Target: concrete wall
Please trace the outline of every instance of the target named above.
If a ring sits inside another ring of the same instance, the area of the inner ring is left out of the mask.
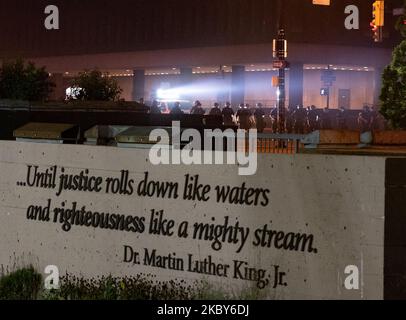
[[[260,290],[264,297],[275,299],[381,299],[384,295],[384,222],[385,198],[385,157],[318,155],[259,155],[257,175],[247,177],[237,176],[237,166],[151,166],[146,150],[7,142],[0,142],[0,265],[6,269],[31,263],[43,271],[46,265],[57,265],[61,274],[68,272],[89,277],[109,274],[118,275],[155,274],[161,280],[183,279],[189,282],[204,279],[230,292],[256,287],[259,282],[240,278],[244,267],[265,271],[265,287]],[[79,211],[84,205],[92,218],[95,212],[138,217],[146,230],[121,231],[75,225],[67,232],[63,228],[62,211],[55,208],[71,209],[74,201]],[[226,217],[230,226],[238,226],[247,233],[246,243],[242,243],[239,231],[235,243],[221,243],[221,249],[212,246],[214,242],[193,238],[194,223],[224,225]],[[62,167],[66,174],[78,174],[87,168],[90,175],[102,179],[100,192],[78,191],[64,191],[57,196]],[[255,245],[255,236],[266,224],[274,232],[273,239],[284,236],[287,244],[296,235],[308,236],[313,242],[308,242],[304,251],[276,247],[283,242],[273,242],[270,248]],[[258,204],[231,204],[216,200],[216,186],[242,187],[258,190]],[[150,196],[146,197],[137,194],[137,186],[143,180],[145,172],[149,172],[149,180],[177,183],[179,190],[179,198]],[[229,265],[227,277],[204,275],[187,271],[189,253],[196,260],[202,260],[210,256],[216,264]],[[185,174],[199,175],[199,184],[210,185],[206,201],[184,200]],[[155,248],[158,256],[174,255],[183,261],[185,270],[179,271],[145,265],[144,257],[147,250],[150,255]],[[150,210],[164,210],[164,218],[174,221],[173,236],[150,234]],[[106,192],[107,178],[120,178],[122,170],[128,170],[129,178],[134,180],[133,193],[126,182],[128,194],[116,194],[112,191]],[[36,165],[41,172],[56,166],[55,187],[28,186],[33,182],[32,170]],[[355,265],[360,271],[360,286],[358,290],[347,290],[344,286],[347,265]],[[49,204],[49,221],[28,220],[27,215],[36,205],[45,208]],[[124,246],[130,247],[140,255],[136,263],[124,263]],[[187,225],[188,236],[183,237],[178,235],[178,227]],[[275,274],[282,275],[282,281],[273,289]]]

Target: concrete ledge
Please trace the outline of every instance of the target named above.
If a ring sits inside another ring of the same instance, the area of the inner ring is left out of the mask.
[[[384,131],[380,132],[374,132],[373,135],[373,144],[376,145],[402,145],[406,146],[406,131]]]

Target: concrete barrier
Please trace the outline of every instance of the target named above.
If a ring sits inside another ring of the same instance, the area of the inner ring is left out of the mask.
[[[388,193],[385,183],[387,171],[404,168],[405,158],[388,167],[386,157],[318,155],[259,155],[257,175],[249,177],[237,176],[237,166],[228,165],[206,166],[152,166],[148,160],[148,150],[66,145],[34,144],[2,141],[0,145],[0,266],[9,271],[18,266],[32,264],[42,272],[47,265],[57,265],[62,276],[65,272],[86,276],[154,274],[157,280],[185,280],[187,284],[201,279],[232,293],[254,288],[268,299],[375,299],[404,297],[405,287],[402,281],[400,290],[396,285],[404,273],[403,264],[397,262],[405,253],[403,225],[396,222],[406,193],[400,186],[406,179],[390,173],[394,180],[386,181],[393,187],[394,193]]]
[[[406,146],[406,131],[383,131],[379,132],[373,132],[373,144],[376,145],[389,145],[387,146],[394,145],[399,145]]]

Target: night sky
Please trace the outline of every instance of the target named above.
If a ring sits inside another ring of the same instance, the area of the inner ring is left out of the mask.
[[[278,20],[278,0],[272,0],[85,0],[58,0],[50,2],[49,0],[0,0],[0,56],[44,56],[129,51],[189,47],[226,45],[256,43],[270,43],[275,36]],[[282,16],[289,40],[299,42],[369,46],[382,46],[391,47],[397,40],[393,31],[394,18],[391,13],[393,7],[401,6],[402,0],[386,1],[388,12],[386,19],[386,41],[382,44],[376,45],[372,40],[369,24],[372,13],[372,0],[333,0],[330,7],[312,5],[311,0],[283,0]],[[344,7],[349,4],[356,4],[360,7],[361,31],[347,31],[344,27]],[[57,5],[60,10],[60,30],[48,31],[44,28],[44,8],[50,4]]]

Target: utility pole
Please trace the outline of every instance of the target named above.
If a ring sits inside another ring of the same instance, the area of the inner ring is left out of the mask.
[[[331,86],[329,84],[327,94],[327,109],[331,108],[330,107],[330,90]],[[330,65],[328,65],[328,71],[330,71]]]
[[[336,77],[334,74],[333,70],[331,69],[331,65],[327,65],[327,70],[324,70],[322,73],[321,79],[323,82],[324,86],[323,91],[324,89],[324,94],[322,95],[325,95],[327,99],[327,109],[331,108],[330,107],[330,102],[331,88],[333,87],[333,83],[336,81]]]
[[[285,127],[286,111],[285,107],[286,97],[286,69],[289,65],[286,59],[288,54],[287,47],[287,42],[284,28],[283,27],[283,2],[280,0],[278,2],[278,20],[277,25],[278,33],[277,38],[273,42],[273,56],[274,58],[273,67],[278,69],[278,90],[277,94],[278,98],[278,117],[277,121],[278,125],[278,133],[285,133]]]
[[[285,133],[285,127],[286,111],[285,107],[286,99],[286,71],[287,63],[286,59],[287,55],[287,42],[285,38],[285,33],[284,29],[278,29],[278,37],[276,41],[276,58],[278,59],[275,64],[278,68],[278,133]]]

